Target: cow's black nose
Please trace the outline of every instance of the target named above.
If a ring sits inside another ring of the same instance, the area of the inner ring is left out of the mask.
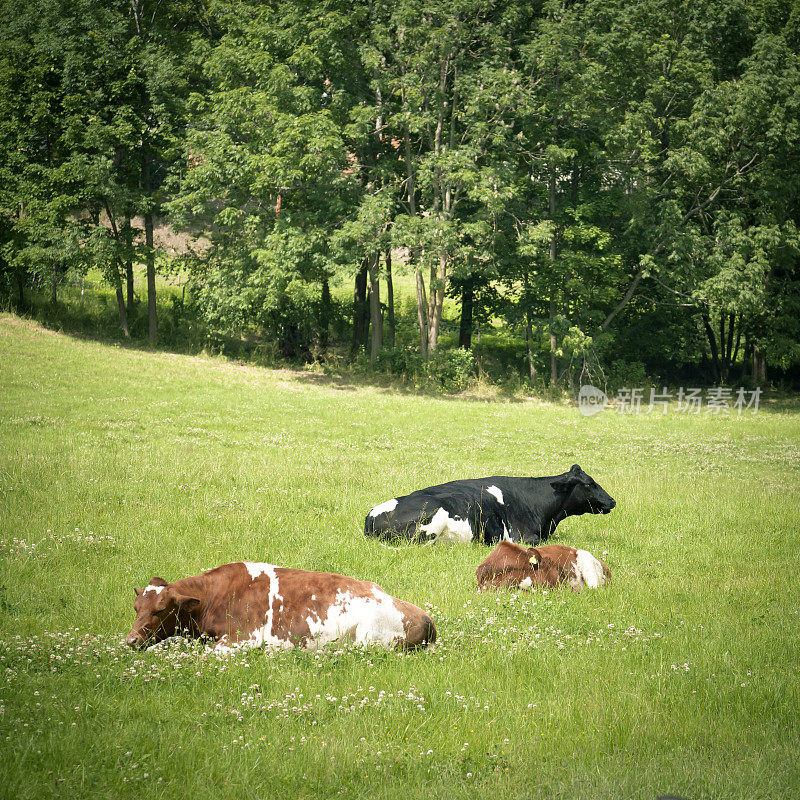
[[[616,506],[616,502],[613,498],[611,499],[610,508],[612,509]]]

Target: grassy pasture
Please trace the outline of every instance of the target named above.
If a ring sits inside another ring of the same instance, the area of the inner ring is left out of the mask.
[[[130,350],[72,339],[5,314],[0,325],[0,796],[18,798],[76,797],[227,798],[652,798],[669,792],[691,798],[791,798],[800,796],[800,634],[800,405],[765,403],[757,416],[602,415],[586,420],[573,408],[529,402],[510,403],[416,396],[338,383],[317,376],[244,367],[226,361]],[[170,581],[242,557],[375,579],[390,593],[431,609],[441,638],[434,651],[409,655],[347,649],[317,653],[252,651],[224,659],[187,645],[133,654],[120,643],[133,621],[133,589],[157,574]],[[619,502],[612,515],[571,518],[559,525],[557,540],[603,553],[615,576],[612,587],[590,593],[474,593],[474,570],[489,548],[386,547],[361,535],[363,517],[372,504],[421,486],[459,477],[498,474],[554,474],[579,461]]]

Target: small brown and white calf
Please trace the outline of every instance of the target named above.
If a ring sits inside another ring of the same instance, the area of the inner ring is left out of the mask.
[[[508,541],[502,541],[478,567],[476,573],[479,588],[496,587],[517,587],[526,589],[535,587],[548,588],[569,584],[575,590],[598,587],[611,579],[610,569],[587,551],[558,544],[527,548]]]
[[[180,633],[196,638],[205,635],[221,645],[261,645],[315,648],[342,638],[364,644],[378,643],[386,647],[414,648],[432,644],[436,638],[436,630],[429,616],[413,604],[393,598],[374,583],[336,574],[278,567],[267,563],[238,562],[220,566],[202,574],[169,583],[155,576],[143,590],[135,589],[136,621],[125,642],[132,647],[145,647]]]

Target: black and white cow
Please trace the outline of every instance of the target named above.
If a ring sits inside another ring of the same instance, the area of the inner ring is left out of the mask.
[[[504,540],[537,545],[550,536],[560,521],[569,516],[587,513],[609,513],[616,504],[613,498],[575,463],[569,472],[556,476],[532,478],[495,476],[479,479],[459,480],[419,490],[408,495],[389,500],[372,508],[365,520],[365,534],[387,539],[399,538],[466,543],[476,540],[489,544]]]

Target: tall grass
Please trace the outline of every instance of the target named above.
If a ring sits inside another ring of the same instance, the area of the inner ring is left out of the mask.
[[[58,335],[10,316],[1,316],[0,332],[0,795],[17,798],[68,797],[204,798],[363,797],[653,798],[670,792],[692,798],[787,798],[800,796],[798,712],[800,490],[800,405],[763,406],[757,415],[580,416],[574,408],[535,403],[470,402],[330,384],[213,359],[127,350]],[[435,650],[409,655],[342,648],[321,653],[252,651],[224,659],[187,644],[133,654],[120,644],[133,621],[133,592],[155,574],[171,580],[241,557],[374,579],[393,594],[431,609],[440,635]],[[473,571],[489,550],[484,547],[387,547],[362,535],[364,513],[377,501],[452,478],[496,474],[540,475],[561,472],[579,461],[619,502],[612,515],[569,518],[558,527],[558,540],[602,554],[614,573],[611,587],[593,592],[475,593]]]

